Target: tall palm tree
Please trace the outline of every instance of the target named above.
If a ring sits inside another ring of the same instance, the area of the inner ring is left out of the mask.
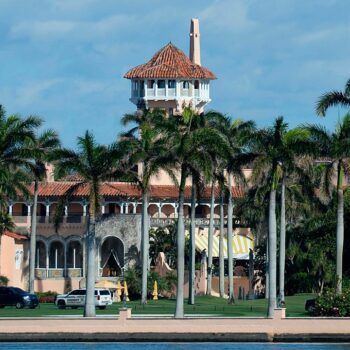
[[[31,164],[30,159],[25,151],[25,140],[30,139],[34,139],[35,135],[35,131],[42,123],[40,118],[32,116],[24,118],[18,115],[13,115],[7,116],[4,108],[0,104],[0,203],[4,226],[8,226],[12,220],[5,214],[8,206],[9,200],[17,197],[19,191],[23,197],[27,197],[29,193],[26,185],[28,184],[29,178],[26,173],[25,168]]]
[[[212,285],[213,263],[213,245],[214,223],[214,216],[215,196],[215,179],[211,180],[211,186],[210,207],[209,225],[208,232],[208,254],[207,283],[207,295],[211,295],[212,291]]]
[[[122,119],[122,125],[136,124],[137,125],[122,135],[120,143],[124,145],[123,148],[129,149],[129,155],[131,164],[138,164],[142,165],[142,171],[134,173],[134,180],[138,185],[142,193],[142,232],[141,236],[142,266],[142,283],[141,300],[142,304],[147,304],[147,279],[149,267],[149,222],[148,207],[150,184],[151,177],[158,174],[163,169],[172,177],[174,176],[169,163],[173,161],[168,155],[169,152],[167,140],[159,133],[157,126],[161,124],[165,118],[165,111],[158,109],[151,110],[146,109],[132,114],[127,114]]]
[[[247,151],[247,142],[249,135],[255,130],[255,123],[251,121],[243,121],[239,119],[234,120],[234,121],[218,112],[212,111],[206,114],[210,124],[225,138],[229,148],[229,152],[226,156],[226,159],[221,159],[221,161],[225,163],[224,167],[227,175],[228,188],[227,193],[227,239],[228,255],[229,297],[229,302],[233,302],[234,298],[233,262],[233,207],[232,184],[232,179],[234,179],[237,184],[245,185],[245,180],[242,168],[254,159],[254,155]]]
[[[316,105],[316,113],[320,116],[325,116],[326,113],[329,108],[333,106],[341,106],[346,108],[350,108],[350,79],[346,81],[344,92],[338,91],[334,91],[323,94],[319,99]]]
[[[334,187],[332,181],[336,176],[337,206],[336,251],[336,278],[337,276],[336,290],[337,294],[341,294],[342,290],[342,275],[344,235],[344,198],[343,189],[344,175],[349,176],[350,156],[350,114],[347,114],[338,124],[334,132],[330,132],[320,125],[314,125],[306,127],[310,134],[310,140],[319,157],[323,157],[324,160],[321,166],[323,170],[322,182],[321,183],[323,192],[329,195]]]
[[[253,163],[253,171],[252,178],[253,182],[257,183],[261,182],[264,177],[268,186],[269,208],[268,233],[268,270],[269,274],[268,299],[268,317],[273,317],[275,309],[277,305],[276,299],[277,293],[277,236],[276,211],[276,194],[280,171],[279,172],[280,165],[284,158],[282,142],[284,132],[288,127],[281,116],[275,120],[274,127],[258,130],[252,138],[252,148],[257,154],[256,158]]]
[[[268,252],[268,297],[269,301],[268,316],[272,317],[276,306],[277,286],[277,234],[276,211],[276,195],[279,184],[281,184],[281,231],[280,254],[280,295],[281,301],[284,301],[285,240],[285,228],[286,224],[285,215],[285,203],[286,181],[294,175],[294,180],[301,183],[305,186],[310,182],[302,160],[303,155],[313,153],[312,148],[307,141],[308,134],[305,129],[299,128],[288,130],[288,124],[284,122],[283,117],[278,117],[275,121],[273,127],[266,129],[258,130],[253,138],[253,148],[256,152],[256,158],[253,163],[253,174],[252,179],[254,184],[259,184],[260,188],[260,196],[264,197],[264,193],[268,195],[269,209]]]
[[[36,136],[33,138],[27,139],[26,151],[28,151],[28,155],[33,159],[33,163],[31,166],[31,170],[34,181],[33,198],[33,205],[31,221],[30,247],[29,252],[29,282],[28,289],[30,293],[34,293],[34,284],[36,241],[37,219],[37,205],[38,199],[39,183],[45,179],[46,171],[45,163],[50,160],[53,153],[61,145],[57,133],[54,131],[49,129]]]
[[[171,116],[163,123],[163,131],[170,140],[172,147],[172,155],[180,172],[178,210],[177,235],[177,286],[176,303],[175,318],[183,318],[184,314],[183,294],[184,276],[184,252],[185,238],[184,215],[184,199],[186,180],[191,174],[197,173],[199,178],[203,170],[208,173],[204,174],[204,177],[209,178],[209,169],[211,169],[211,161],[208,150],[212,150],[223,143],[220,135],[213,128],[200,128],[194,127],[200,116],[194,112],[191,108],[185,108],[181,116]]]
[[[84,136],[78,138],[77,147],[77,151],[65,149],[57,150],[53,156],[57,159],[55,171],[58,178],[63,177],[70,173],[76,173],[80,175],[81,180],[72,186],[66,193],[66,198],[74,193],[79,187],[88,186],[89,190],[89,206],[88,229],[85,237],[87,261],[86,284],[86,298],[84,312],[84,317],[93,317],[96,315],[94,294],[96,266],[95,265],[96,249],[95,244],[95,231],[96,221],[99,220],[99,210],[101,201],[100,192],[101,186],[103,182],[118,178],[124,174],[124,165],[123,161],[125,156],[116,143],[107,146],[98,144],[91,132],[87,131]]]

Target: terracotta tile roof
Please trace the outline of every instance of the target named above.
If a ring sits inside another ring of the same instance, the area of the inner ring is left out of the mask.
[[[11,231],[6,230],[3,234],[9,237],[13,238],[17,240],[26,240],[29,238],[25,236]]]
[[[211,71],[204,67],[193,63],[183,52],[171,43],[170,43],[161,49],[146,63],[135,67],[128,71],[123,77],[129,79],[138,78],[173,78],[208,79],[213,80],[217,78]]]
[[[129,183],[121,182],[107,182],[102,184],[100,192],[102,197],[124,197],[141,198],[141,191],[137,186]],[[71,182],[55,182],[41,183],[39,186],[39,197],[63,197],[71,187],[76,185],[79,183],[69,181]],[[171,199],[177,199],[178,195],[178,188],[173,185],[158,185],[156,186],[151,186],[150,193],[150,198]],[[82,184],[73,191],[73,196],[80,197],[88,197],[89,193],[89,184]],[[234,198],[243,197],[244,194],[242,189],[238,187],[233,187],[232,191]],[[201,198],[206,199],[210,198],[210,194],[211,190],[208,186],[200,195]],[[191,188],[189,185],[185,190],[185,198],[191,198]],[[215,190],[217,198],[220,191]],[[32,184],[29,191],[33,192],[33,186]]]

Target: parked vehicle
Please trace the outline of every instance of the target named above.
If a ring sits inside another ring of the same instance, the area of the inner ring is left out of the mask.
[[[70,307],[74,309],[85,305],[86,289],[77,289],[67,293],[69,294],[57,295],[55,303],[59,309],[65,309],[66,307]],[[112,299],[110,291],[107,289],[95,289],[95,305],[100,309],[105,309],[107,305],[112,305]]]
[[[14,306],[19,309],[26,307],[26,306],[33,309],[39,305],[39,300],[35,294],[31,294],[19,288],[15,287],[0,287],[0,308],[4,308],[6,306]]]

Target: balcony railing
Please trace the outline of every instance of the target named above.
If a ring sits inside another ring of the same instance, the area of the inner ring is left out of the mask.
[[[28,216],[13,216],[12,218],[14,223],[27,223],[29,219],[30,222],[30,217]]]
[[[63,278],[64,276],[64,270],[63,268],[59,268],[55,269],[51,268],[49,269],[48,270],[48,278]]]
[[[82,268],[67,268],[66,270],[62,268],[58,269],[50,268],[49,269],[43,268],[35,268],[35,278],[40,279],[51,279],[67,277],[72,278],[77,278],[82,277]]]

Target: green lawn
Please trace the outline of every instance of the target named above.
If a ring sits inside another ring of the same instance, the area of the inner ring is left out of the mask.
[[[263,299],[248,301],[237,300],[234,305],[228,305],[227,300],[214,297],[201,296],[196,298],[196,306],[188,305],[185,300],[185,314],[189,315],[193,314],[198,315],[212,315],[223,316],[240,317],[244,316],[248,317],[259,316],[266,316],[267,300]],[[64,310],[58,310],[54,304],[41,304],[39,308],[33,309],[20,309],[18,310],[13,307],[6,307],[0,310],[0,317],[33,317],[71,315],[82,315],[84,309],[80,308],[75,310],[68,308]],[[147,305],[141,305],[139,301],[131,301],[127,303],[127,306],[132,308],[133,315],[139,314],[142,315],[150,315],[155,314],[160,315],[173,314],[175,309],[175,300],[163,299],[156,301],[149,301]],[[300,294],[286,298],[287,316],[307,316],[304,310],[305,301],[313,297],[313,294]],[[120,302],[119,304],[114,304],[105,310],[97,310],[97,315],[109,315],[118,314],[118,309],[123,306]]]

